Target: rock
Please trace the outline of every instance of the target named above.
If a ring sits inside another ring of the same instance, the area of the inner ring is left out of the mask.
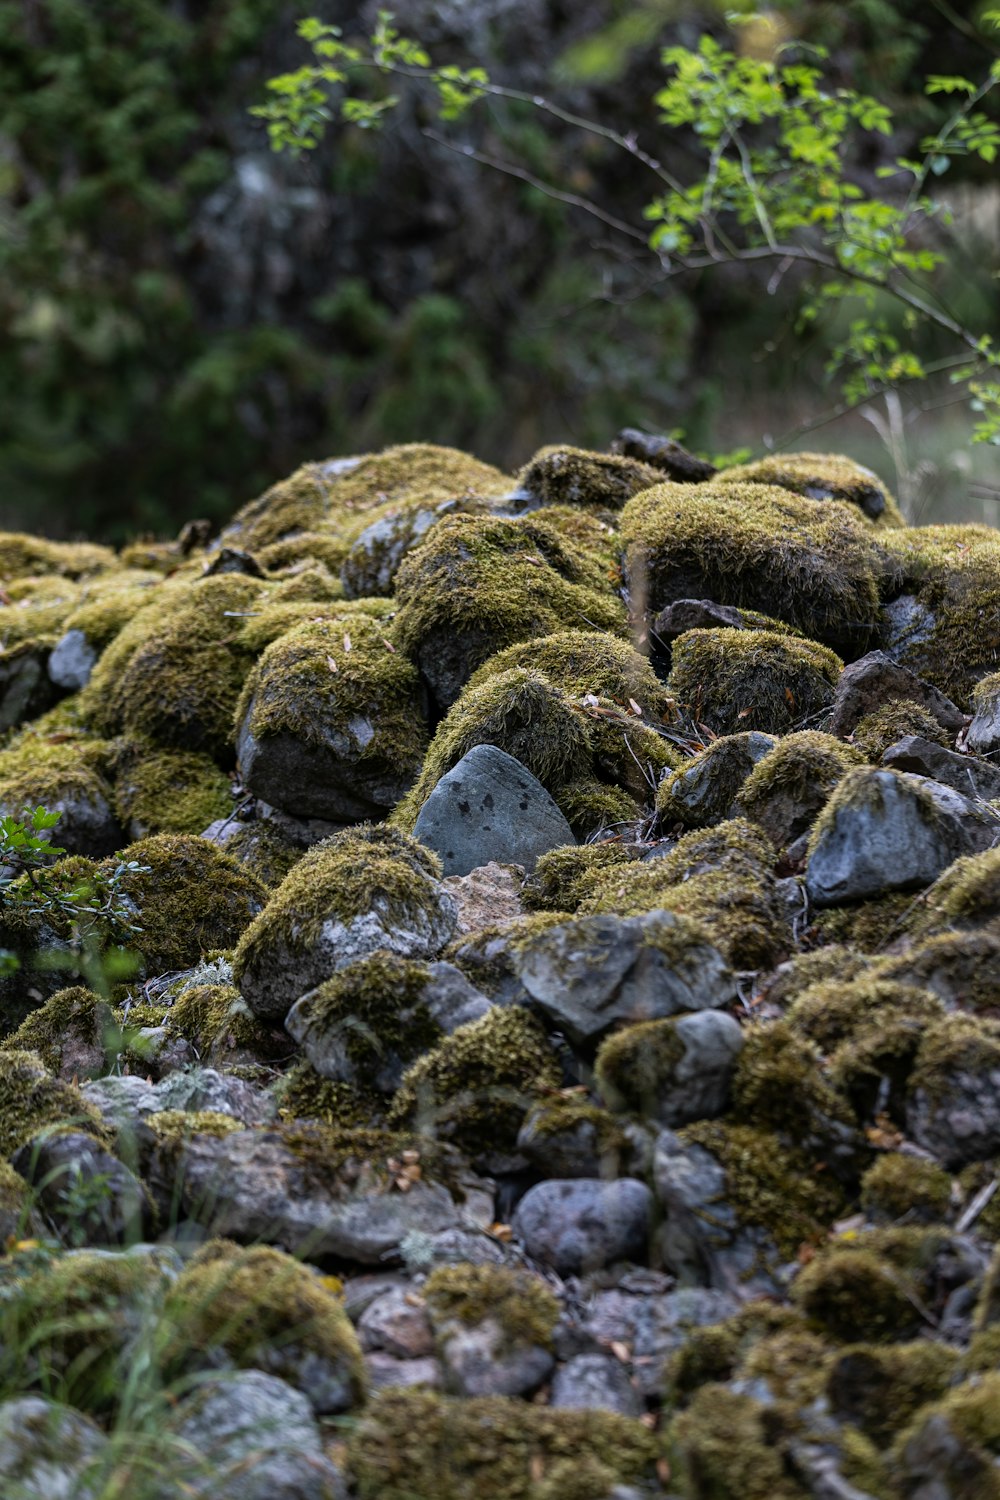
[[[406,1235],[400,1246],[400,1251],[410,1274],[424,1273],[439,1265],[497,1265],[506,1263],[512,1255],[503,1242],[492,1237],[485,1230],[464,1227],[448,1229],[432,1234],[413,1231]]]
[[[963,755],[916,735],[910,735],[901,739],[887,749],[882,756],[882,765],[889,769],[917,774],[951,787],[965,797],[990,801],[1000,798],[1000,769],[971,755]]]
[[[440,1362],[434,1358],[399,1359],[383,1351],[373,1351],[365,1356],[365,1365],[368,1387],[372,1393],[391,1387],[422,1387],[433,1390],[442,1390],[444,1382]]]
[[[762,828],[777,849],[788,849],[807,833],[836,786],[845,774],[864,759],[860,752],[825,733],[809,730],[786,735],[752,771],[738,792],[738,805],[744,815]]]
[[[223,545],[205,565],[202,576],[206,577],[235,573],[255,578],[266,578],[265,571],[255,556],[246,550]]]
[[[36,718],[51,706],[56,696],[53,685],[48,676],[47,666],[50,653],[49,647],[41,642],[26,641],[0,651],[0,733],[13,729],[26,720]]]
[[[912,701],[927,709],[942,726],[954,734],[966,724],[967,717],[946,695],[905,667],[895,662],[887,652],[875,650],[846,666],[837,686],[828,732],[834,736],[847,737],[861,719],[891,700],[900,699]]]
[[[248,1081],[232,1075],[196,1066],[186,1070],[173,1072],[155,1084],[135,1074],[113,1075],[84,1084],[81,1091],[88,1102],[96,1107],[107,1124],[117,1132],[122,1150],[133,1146],[137,1136],[142,1140],[141,1127],[149,1116],[164,1111],[209,1112],[229,1116],[247,1127],[269,1123],[276,1117],[277,1107],[270,1093]]]
[[[381,1155],[373,1154],[373,1143],[365,1131],[352,1152],[350,1131],[331,1139],[320,1127],[296,1133],[291,1142],[275,1130],[241,1130],[221,1136],[197,1131],[184,1141],[180,1161],[170,1143],[153,1153],[147,1179],[155,1191],[178,1195],[180,1210],[218,1235],[245,1243],[270,1242],[321,1264],[331,1258],[378,1266],[399,1255],[399,1246],[408,1233],[436,1234],[466,1221],[492,1222],[492,1196],[473,1181],[461,1206],[446,1186],[428,1173],[405,1192],[395,1189],[386,1164],[397,1145],[390,1135]]]
[[[491,861],[463,875],[446,876],[442,881],[442,888],[455,900],[457,911],[455,940],[486,928],[502,928],[524,913],[520,893],[525,871],[523,867]]]
[[[611,1034],[599,1049],[595,1071],[598,1088],[610,1107],[631,1110],[670,1128],[718,1115],[727,1107],[735,1064],[743,1045],[743,1033],[737,1022],[728,1014],[709,1010],[629,1027]]]
[[[806,890],[813,903],[824,906],[930,885],[957,857],[990,848],[996,837],[996,821],[951,788],[934,781],[889,770],[858,768],[844,776],[815,826],[806,872]]]
[[[400,1360],[421,1358],[433,1355],[435,1348],[435,1338],[423,1299],[411,1287],[399,1286],[391,1289],[375,1299],[363,1312],[357,1322],[358,1334],[362,1349],[367,1352],[381,1350]]]
[[[653,1196],[644,1183],[630,1177],[611,1182],[589,1179],[551,1179],[535,1185],[522,1198],[511,1221],[514,1234],[522,1242],[528,1255],[565,1275],[593,1271],[620,1260],[643,1260],[648,1252]]]
[[[669,478],[678,482],[701,483],[711,479],[718,471],[715,465],[690,453],[676,440],[661,435],[649,434],[634,428],[624,428],[618,434],[612,446],[614,451],[639,460],[665,472]]]
[[[642,1175],[643,1137],[641,1129],[630,1122],[624,1125],[609,1111],[577,1092],[567,1091],[541,1101],[526,1116],[517,1138],[517,1148],[541,1175],[563,1178],[608,1178]]]
[[[669,604],[655,616],[649,628],[650,637],[654,646],[669,647],[675,639],[689,630],[718,627],[736,629],[747,628],[748,623],[742,611],[731,605],[721,605],[706,599],[678,599]]]
[[[617,1412],[624,1416],[639,1417],[644,1409],[644,1404],[629,1379],[625,1368],[619,1360],[610,1355],[599,1353],[579,1354],[558,1367],[553,1378],[550,1405],[556,1408],[589,1409],[597,1408]]]
[[[1000,1032],[995,1023],[979,1022],[961,1014],[950,1015],[925,1030],[907,1086],[905,1113],[907,1135],[953,1172],[971,1162],[988,1160],[1000,1152]]]
[[[543,506],[556,505],[591,507],[619,511],[632,496],[656,484],[661,477],[656,469],[637,459],[638,455],[606,454],[570,447],[550,446],[542,449],[531,458],[519,476],[520,493],[535,499]]]
[[[123,1163],[109,1153],[92,1136],[80,1130],[68,1129],[32,1139],[15,1151],[10,1164],[37,1190],[39,1205],[69,1245],[115,1246],[141,1238],[142,1220],[148,1216],[150,1206],[141,1182]]]
[[[553,1354],[535,1345],[526,1344],[509,1349],[503,1330],[494,1319],[487,1317],[477,1324],[468,1328],[455,1320],[438,1328],[440,1354],[446,1388],[456,1394],[467,1397],[490,1396],[525,1396],[536,1390],[551,1373],[554,1365]]]
[[[732,816],[733,805],[742,786],[757,764],[781,742],[776,738],[756,730],[718,738],[662,781],[657,791],[656,806],[662,826],[680,822],[689,827],[709,826]]]
[[[474,747],[440,779],[422,807],[413,828],[416,839],[439,854],[446,875],[463,875],[493,862],[518,864],[530,873],[541,853],[577,842],[565,818],[541,783],[518,761],[496,746],[483,744]]]
[[[623,1022],[659,1019],[679,1012],[724,1006],[735,996],[735,978],[722,957],[687,920],[667,911],[654,911],[642,917],[589,916],[550,927],[520,946],[514,958],[516,973],[525,990],[551,1023],[564,1030],[573,1042],[593,1041]]]
[[[979,683],[973,693],[973,717],[965,735],[965,746],[976,755],[995,755],[1000,748],[1000,674],[992,674]]]
[[[88,640],[82,629],[70,629],[62,636],[50,654],[47,665],[48,675],[52,683],[68,692],[74,692],[86,686],[98,658],[98,651]]]
[[[461,511],[471,511],[482,507],[469,500],[448,499],[433,505],[410,502],[378,515],[353,541],[340,570],[340,579],[346,598],[387,597],[392,595],[397,572],[404,558],[442,517]]]
[[[109,1440],[97,1425],[70,1407],[28,1394],[0,1404],[0,1485],[6,1500],[97,1500],[104,1486],[100,1471]],[[94,1471],[92,1479],[85,1476],[88,1467]]]
[[[589,1301],[583,1326],[586,1334],[603,1346],[624,1345],[630,1350],[635,1381],[642,1396],[661,1399],[666,1393],[666,1379],[671,1359],[688,1343],[693,1328],[709,1327],[734,1315],[741,1305],[739,1297],[727,1291],[701,1287],[687,1287],[677,1290],[631,1286],[632,1277],[626,1277],[614,1289],[598,1291]],[[672,1284],[670,1278],[660,1277],[668,1288]]]
[[[186,1494],[218,1500],[344,1500],[347,1490],[338,1470],[324,1453],[321,1434],[306,1397],[280,1379],[257,1370],[231,1372],[201,1384],[172,1414],[169,1430],[174,1438],[194,1450],[189,1471],[182,1474]]]

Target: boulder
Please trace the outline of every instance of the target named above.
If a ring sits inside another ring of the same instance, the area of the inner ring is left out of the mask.
[[[522,1198],[512,1219],[512,1230],[529,1256],[551,1267],[563,1276],[596,1271],[619,1260],[644,1260],[648,1253],[653,1203],[649,1187],[632,1177],[608,1182],[590,1179],[550,1179],[534,1185]]]
[[[861,719],[891,700],[909,700],[928,710],[941,725],[954,735],[967,723],[966,716],[943,692],[894,660],[885,651],[875,650],[858,659],[845,668],[838,683],[828,730],[830,734],[842,737],[849,735]]]
[[[611,1108],[630,1110],[670,1128],[722,1114],[728,1102],[732,1078],[744,1040],[740,1025],[727,1013],[707,1010],[631,1026],[607,1036],[598,1053],[595,1074],[599,1091]]]
[[[889,769],[916,774],[950,787],[967,798],[993,802],[1000,797],[1000,768],[972,755],[964,755],[916,735],[910,735],[899,740],[885,751],[882,757],[882,765]]]

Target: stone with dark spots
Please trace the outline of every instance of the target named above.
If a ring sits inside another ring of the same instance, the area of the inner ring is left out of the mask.
[[[541,853],[577,842],[565,818],[545,788],[520,762],[494,745],[476,745],[438,783],[421,810],[414,828],[414,837],[441,857],[445,875],[464,875],[492,861],[517,864],[530,872]]]

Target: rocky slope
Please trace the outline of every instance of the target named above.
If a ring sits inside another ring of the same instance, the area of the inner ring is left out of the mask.
[[[793,1500],[959,1500],[1000,1495],[1000,673],[1000,539],[983,526],[908,528],[877,477],[831,455],[801,455],[714,475],[668,445],[632,440],[612,455],[549,447],[511,477],[458,452],[419,444],[307,466],[240,510],[218,536],[191,525],[175,543],[109,549],[0,535],[0,810],[57,810],[63,857],[33,892],[26,875],[3,886],[0,1073],[0,1479],[10,1500],[218,1497],[228,1500]],[[114,907],[78,914],[85,891],[114,892]]]

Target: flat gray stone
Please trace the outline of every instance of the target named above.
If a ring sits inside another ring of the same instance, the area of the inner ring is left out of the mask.
[[[553,1379],[550,1406],[559,1409],[598,1409],[612,1411],[627,1417],[639,1418],[645,1409],[643,1401],[631,1382],[624,1365],[612,1355],[595,1352],[577,1355],[558,1368]]]
[[[965,743],[969,750],[978,755],[991,755],[1000,750],[1000,692],[990,691],[983,693],[982,698],[976,701],[974,715],[965,737]]]
[[[494,745],[476,745],[438,783],[420,811],[413,836],[441,857],[445,875],[464,875],[492,861],[519,864],[530,873],[542,853],[577,842],[563,814],[538,779],[516,759]]]
[[[905,737],[886,749],[882,758],[882,765],[888,768],[921,775],[953,788],[964,796],[989,801],[1000,798],[1000,768],[978,758],[947,749],[933,741],[915,735]]]

